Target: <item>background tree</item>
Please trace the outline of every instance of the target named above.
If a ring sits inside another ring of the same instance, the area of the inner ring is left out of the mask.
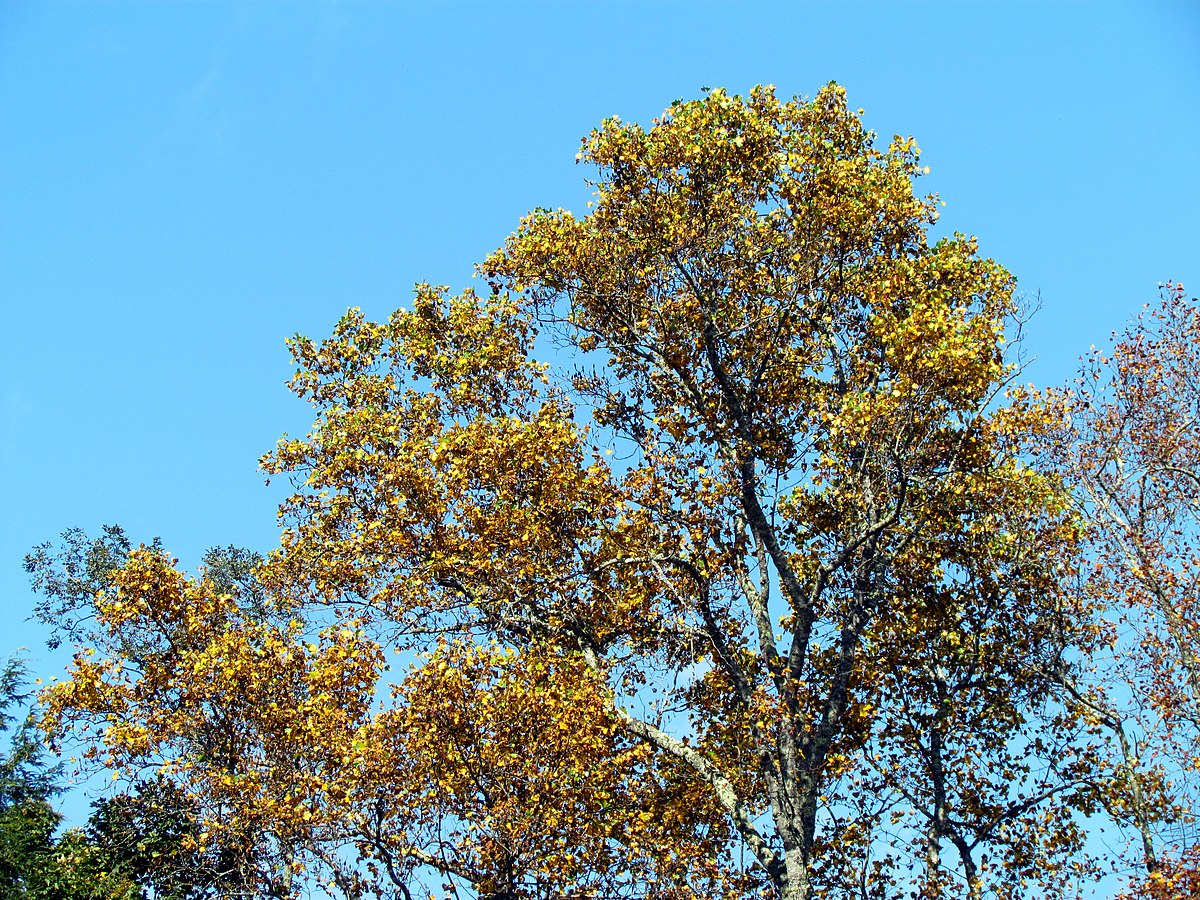
[[[139,782],[122,793],[96,801],[83,834],[90,843],[105,850],[113,872],[139,885],[144,895],[160,900],[193,900],[220,895],[222,884],[222,855],[219,850],[204,852],[200,850],[202,829],[199,806],[173,783],[160,774],[151,780]]]
[[[25,669],[19,659],[10,659],[0,675],[0,731],[8,732],[17,726],[10,739],[10,746],[0,766],[0,883],[8,893],[19,894],[33,868],[49,857],[52,846],[52,835],[61,820],[48,802],[55,792],[56,772],[45,763],[39,734],[31,730],[20,709],[29,697],[24,691]]]
[[[1046,428],[1046,411],[1031,399],[1005,405],[1004,328],[1016,311],[1010,275],[963,236],[930,241],[936,201],[915,195],[917,145],[899,136],[881,150],[834,84],[809,101],[780,101],[769,88],[675,104],[649,130],[610,119],[585,140],[581,158],[598,169],[596,203],[587,217],[539,210],[481,268],[491,295],[419,287],[413,307],[377,324],[350,310],[327,341],[296,338],[294,390],[319,411],[310,435],[282,441],[264,468],[294,478],[281,547],[254,576],[270,611],[249,608],[209,573],[188,579],[157,549],[134,550],[93,600],[95,619],[69,680],[48,692],[52,721],[73,725],[109,765],[131,771],[157,765],[179,781],[233,845],[244,841],[245,889],[287,894],[287,873],[310,865],[344,893],[418,890],[422,869],[480,897],[842,897],[851,860],[862,896],[893,894],[918,859],[918,891],[1013,893],[1030,876],[1055,886],[1073,849],[1069,802],[1080,776],[1069,759],[1044,772],[1020,760],[1058,757],[1075,723],[1047,711],[1046,621],[1070,638],[1074,625],[1047,557],[1070,550],[1074,529],[1057,484],[1024,461],[1019,437]],[[865,801],[876,783],[911,807],[890,837]],[[413,662],[384,710],[372,706],[386,657]],[[560,372],[535,359],[541,337],[577,355],[578,369]],[[1014,624],[1027,627],[1028,641],[1004,641]]]
[[[1156,863],[1155,869],[1144,877],[1137,879],[1129,892],[1122,895],[1122,900],[1188,900],[1200,895],[1200,845],[1193,844],[1182,852],[1178,859],[1167,858]]]
[[[1200,761],[1195,750],[1200,744],[1200,341],[1200,308],[1179,283],[1162,285],[1160,303],[1145,310],[1114,342],[1113,349],[1088,356],[1076,387],[1062,396],[1064,429],[1052,449],[1086,519],[1090,565],[1081,587],[1100,612],[1095,625],[1098,642],[1091,671],[1080,681],[1065,680],[1083,710],[1109,738],[1108,780],[1098,787],[1098,798],[1113,819],[1137,833],[1142,867],[1152,875],[1168,864],[1173,875],[1147,882],[1151,891],[1184,878],[1176,858],[1195,855]]]
[[[205,809],[162,774],[144,780],[144,765],[125,771],[131,786],[122,793],[98,801],[86,827],[71,837],[77,844],[102,849],[106,866],[157,898],[176,900],[253,891],[244,872],[258,868],[253,855],[262,847],[240,839],[225,840],[226,830],[206,831],[199,825],[204,814],[214,815],[214,808]],[[65,638],[77,644],[102,636],[106,605],[115,597],[120,576],[137,552],[162,556],[160,541],[135,549],[122,526],[108,525],[94,539],[78,528],[65,531],[57,545],[47,543],[33,549],[24,562],[36,590],[43,596],[35,613],[54,628],[50,643],[55,646]],[[207,550],[202,560],[208,584],[225,596],[234,615],[258,626],[268,613],[263,594],[253,574],[262,556],[233,546]],[[184,643],[172,626],[180,611],[153,614],[140,628],[124,628],[116,644],[102,646],[110,664],[123,658],[143,672],[165,653],[178,661]],[[211,730],[186,735],[199,753],[211,755],[215,739]],[[126,729],[96,735],[100,744],[111,737],[114,752],[129,729],[125,715],[113,720]],[[92,645],[79,658],[94,657],[98,650]],[[220,707],[211,708],[212,717],[220,717]]]
[[[187,580],[160,549],[134,548],[94,597],[93,645],[77,651],[71,680],[54,685],[45,693],[51,719],[75,728],[88,744],[84,755],[136,780],[149,766],[180,780],[187,803],[205,825],[196,836],[183,835],[182,849],[197,852],[221,896],[291,896],[295,857],[309,830],[320,824],[323,793],[345,752],[349,728],[361,717],[378,674],[378,653],[360,654],[356,634],[348,629],[326,631],[319,646],[303,640],[300,622],[261,617],[258,607],[224,591],[226,578]],[[108,807],[96,825],[111,833],[119,807]],[[149,812],[143,796],[132,809],[142,816]],[[136,871],[139,857],[126,857]]]
[[[59,791],[59,768],[46,760],[41,735],[23,709],[29,698],[25,665],[17,658],[10,659],[0,674],[0,732],[12,731],[9,749],[0,764],[0,889],[5,897],[14,900],[141,900],[142,896],[133,882],[114,870],[113,861],[104,846],[91,841],[78,829],[55,837],[63,817],[51,805],[51,800]]]

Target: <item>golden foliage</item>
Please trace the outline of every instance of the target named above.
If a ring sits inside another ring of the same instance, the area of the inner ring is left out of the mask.
[[[1047,410],[1031,395],[1005,405],[1004,327],[1017,310],[1011,276],[964,235],[930,242],[936,200],[916,195],[917,144],[899,136],[882,149],[832,84],[809,100],[780,101],[770,87],[675,104],[647,130],[612,118],[585,139],[580,158],[599,172],[590,213],[536,211],[480,269],[490,294],[418,286],[413,306],[378,324],[351,309],[326,341],[296,338],[294,391],[318,410],[311,433],[282,441],[262,462],[268,474],[293,478],[281,545],[258,574],[277,612],[257,618],[152,552],[136,552],[97,605],[98,653],[78,657],[69,681],[50,690],[50,719],[91,729],[94,750],[116,769],[163,764],[207,801],[224,828],[278,843],[280,865],[314,865],[345,892],[412,888],[420,868],[486,896],[804,897],[839,894],[850,876],[867,896],[883,896],[915,866],[922,891],[938,893],[957,872],[975,897],[1040,878],[1049,893],[1077,844],[1069,809],[1082,763],[1060,752],[1073,721],[1046,712],[1044,665],[1072,637],[1052,558],[1070,554],[1077,530],[1057,482],[1023,462],[1022,439],[1047,428]],[[385,656],[409,670],[388,698],[375,699]],[[346,869],[344,847],[355,847],[360,865]],[[565,351],[539,362],[549,340]]]

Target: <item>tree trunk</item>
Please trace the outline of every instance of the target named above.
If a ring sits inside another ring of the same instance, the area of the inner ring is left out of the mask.
[[[800,848],[793,848],[785,851],[784,857],[785,871],[781,900],[808,900],[811,896],[811,885],[809,869],[806,859]]]

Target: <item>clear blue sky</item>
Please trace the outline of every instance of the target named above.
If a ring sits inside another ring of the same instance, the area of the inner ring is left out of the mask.
[[[0,463],[6,482],[0,529],[0,658],[24,644],[39,674],[52,674],[63,660],[43,648],[44,630],[26,621],[33,603],[21,565],[24,552],[68,527],[121,522],[136,539],[158,535],[190,567],[210,544],[271,548],[280,486],[265,489],[255,462],[284,431],[304,433],[311,416],[282,386],[291,370],[282,339],[298,331],[321,336],[350,304],[382,317],[406,300],[416,280],[465,285],[474,265],[535,206],[582,208],[589,192],[573,159],[581,137],[607,115],[644,121],[710,85],[741,92],[770,81],[785,95],[812,93],[829,79],[841,82],[876,132],[914,134],[933,173],[920,186],[942,193],[944,228],[978,235],[984,252],[1008,266],[1044,307],[1029,329],[1032,380],[1061,383],[1090,344],[1101,344],[1170,278],[1200,289],[1200,2],[806,3],[606,2],[481,3],[201,2],[0,2]]]

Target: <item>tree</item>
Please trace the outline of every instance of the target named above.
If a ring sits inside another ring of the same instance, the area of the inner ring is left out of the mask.
[[[131,577],[156,578],[166,558],[158,540],[135,549],[122,527],[110,524],[94,539],[78,528],[64,532],[59,547],[46,543],[35,548],[24,561],[35,588],[43,597],[36,614],[55,625],[56,636],[66,635],[77,643],[97,637],[109,672],[126,660],[145,688],[161,691],[174,679],[181,692],[170,700],[177,730],[172,732],[161,711],[130,710],[128,697],[122,698],[120,721],[96,734],[89,756],[105,745],[115,760],[128,741],[144,748],[151,721],[162,743],[180,742],[184,758],[202,759],[225,779],[250,760],[233,748],[242,737],[230,732],[232,718],[222,708],[240,703],[241,684],[219,679],[208,682],[209,693],[198,692],[181,681],[179,668],[189,648],[220,656],[222,648],[212,640],[214,622],[247,629],[247,635],[286,633],[287,621],[272,617],[254,573],[262,557],[238,547],[212,548],[203,555],[205,597],[213,602],[194,605],[167,589],[169,577],[157,588],[156,603],[168,608],[130,610],[119,606],[118,593]],[[143,765],[130,766],[131,790],[97,802],[84,837],[107,852],[110,865],[160,898],[175,900],[212,895],[249,896],[263,883],[290,882],[292,873],[279,860],[284,853],[274,832],[223,827],[201,828],[204,817],[217,822],[224,815],[220,797],[207,806],[165,777],[169,766],[147,781]],[[190,681],[203,674],[205,663],[188,659]],[[84,685],[91,668],[80,663],[72,687]],[[77,655],[77,661],[96,656],[95,646]],[[154,561],[149,571],[137,565],[143,558]],[[268,668],[259,674],[269,682],[276,674]],[[256,637],[250,635],[248,646],[260,650]],[[246,664],[261,667],[261,655]],[[196,697],[191,705],[183,701],[181,695]],[[197,727],[198,720],[212,727]]]
[[[1060,396],[1063,428],[1048,450],[1073,491],[1087,524],[1088,567],[1081,588],[1099,609],[1092,669],[1063,680],[1086,715],[1109,737],[1107,776],[1098,789],[1098,798],[1113,819],[1137,833],[1142,867],[1150,877],[1143,888],[1144,896],[1165,896],[1166,886],[1186,880],[1180,856],[1195,858],[1200,842],[1193,829],[1200,788],[1200,623],[1200,340],[1200,308],[1179,283],[1164,284],[1159,304],[1148,308],[1116,339],[1111,351],[1091,353],[1074,388]]]
[[[161,773],[147,780],[132,771],[133,783],[121,793],[97,800],[86,827],[67,836],[81,860],[102,860],[107,869],[159,900],[186,900],[245,890],[250,879],[243,873],[261,867],[253,857],[257,845],[206,834],[200,822],[206,810]],[[36,615],[54,624],[53,645],[65,637],[78,643],[94,633],[99,598],[113,591],[119,574],[127,570],[135,553],[132,542],[120,525],[108,525],[93,539],[79,528],[65,531],[58,546],[45,542],[26,556],[25,565],[41,598]],[[263,558],[243,548],[229,547],[208,549],[202,560],[209,585],[223,594],[238,614],[258,624],[270,614],[253,573]],[[126,629],[118,646],[111,648],[110,659],[124,655],[142,667],[153,663],[155,649],[163,644],[165,619],[159,618],[146,629]],[[147,548],[144,544],[137,552],[163,553],[157,538]]]
[[[0,887],[5,897],[15,900],[143,900],[134,883],[112,871],[111,860],[103,848],[88,841],[80,831],[70,831],[56,839],[55,834],[63,818],[49,802],[58,792],[59,768],[46,761],[41,737],[30,718],[25,718],[12,734],[9,752],[0,763]],[[8,731],[18,718],[9,710],[28,701],[26,669],[21,659],[10,659],[0,674],[0,732]]]
[[[55,772],[44,760],[43,748],[37,734],[23,721],[11,735],[9,750],[0,765],[0,883],[6,892],[19,894],[33,867],[33,861],[47,852],[51,845],[51,836],[60,821],[48,801],[55,791]],[[11,711],[13,706],[23,705],[29,695],[23,691],[26,676],[23,664],[17,659],[10,659],[0,674],[0,731],[8,732],[19,718]]]
[[[201,828],[197,806],[177,785],[161,776],[133,785],[130,790],[95,801],[84,834],[88,842],[105,850],[113,871],[140,886],[144,894],[158,900],[196,900],[219,895],[222,879],[221,853],[199,851]]]
[[[1048,427],[1046,410],[1029,394],[1006,403],[1005,327],[1018,312],[1011,276],[962,235],[931,242],[936,200],[916,196],[917,145],[899,136],[881,150],[833,84],[808,101],[779,101],[771,88],[674,104],[649,130],[610,119],[585,140],[580,158],[598,168],[595,208],[585,217],[538,210],[480,268],[490,293],[418,287],[413,307],[377,324],[351,309],[325,342],[296,337],[294,391],[319,410],[310,435],[282,441],[263,467],[294,479],[281,546],[255,575],[271,614],[245,608],[211,572],[188,578],[157,548],[135,550],[93,599],[94,623],[67,681],[49,690],[50,721],[75,726],[97,756],[119,770],[159,765],[205,808],[209,831],[260,864],[242,869],[245,887],[285,896],[289,873],[306,867],[347,896],[419,889],[423,870],[481,898],[635,896],[893,896],[917,858],[917,889],[931,896],[1013,891],[1031,877],[1055,894],[1079,842],[1071,818],[1087,760],[1069,752],[1076,722],[1054,702],[1046,672],[1076,620],[1052,559],[1071,553],[1076,527],[1058,481],[1028,464],[1021,442]],[[373,704],[386,660],[412,662],[383,710]],[[551,341],[578,361],[564,372],[535,357]]]
[[[1156,864],[1154,871],[1137,880],[1129,893],[1122,895],[1122,900],[1188,900],[1200,895],[1200,846],[1195,844],[1185,850],[1178,860],[1165,860],[1160,864]]]

